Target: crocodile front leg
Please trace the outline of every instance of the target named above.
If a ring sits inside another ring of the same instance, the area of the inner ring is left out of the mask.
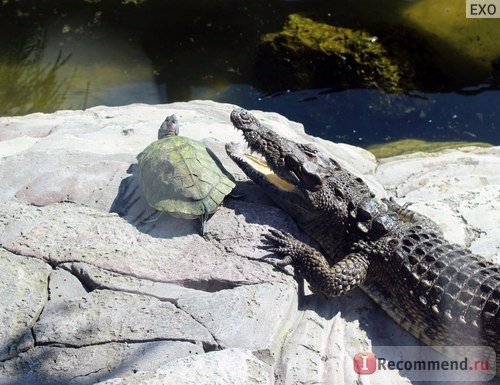
[[[322,293],[327,296],[331,297],[344,294],[363,283],[366,277],[368,268],[368,260],[362,254],[354,253],[349,254],[332,266],[330,266],[324,255],[312,247],[296,239],[289,234],[278,230],[271,229],[264,237],[270,251],[283,255],[284,259],[274,264],[281,266],[291,264],[295,269],[298,274],[308,282],[312,291],[316,293]]]

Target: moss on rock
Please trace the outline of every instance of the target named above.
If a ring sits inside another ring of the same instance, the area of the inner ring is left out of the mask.
[[[453,149],[472,146],[477,147],[490,147],[490,144],[482,142],[449,141],[441,142],[431,142],[422,140],[410,139],[396,141],[382,144],[373,145],[367,148],[367,150],[373,153],[378,159],[405,154],[417,152],[436,152],[448,149]]]
[[[257,75],[264,89],[277,90],[293,88],[300,89],[330,86],[339,89],[358,87],[378,89],[387,92],[402,92],[408,89],[413,89],[421,76],[414,63],[422,64],[414,58],[427,50],[423,42],[419,42],[406,31],[385,31],[387,36],[376,37],[366,31],[334,26],[316,21],[297,14],[291,14],[282,31],[264,35],[259,46],[256,62]],[[410,42],[411,48],[404,47]]]

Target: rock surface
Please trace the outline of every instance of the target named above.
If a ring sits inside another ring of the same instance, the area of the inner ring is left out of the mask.
[[[289,267],[283,272],[257,260],[265,254],[260,236],[270,227],[281,228],[307,241],[291,219],[273,204],[225,155],[223,142],[241,139],[228,121],[232,105],[195,101],[154,106],[95,107],[85,111],[64,111],[0,119],[0,321],[0,384],[9,384],[213,384],[382,383],[405,384],[409,381],[392,370],[361,377],[353,371],[352,358],[356,352],[370,350],[371,346],[418,345],[418,341],[399,328],[360,290],[330,301],[312,294],[294,280]],[[500,263],[500,175],[500,148],[452,150],[433,155],[417,154],[378,161],[369,153],[361,149],[306,136],[302,126],[273,113],[255,112],[264,123],[296,141],[311,142],[334,155],[341,163],[364,178],[378,195],[394,194],[397,200],[437,221],[451,241],[469,246],[475,251]],[[197,235],[196,222],[164,216],[154,223],[141,222],[150,212],[136,181],[135,156],[156,138],[157,129],[167,115],[176,113],[181,122],[181,135],[205,141],[239,182],[236,190],[245,195],[239,199],[227,199],[208,222],[205,237]]]

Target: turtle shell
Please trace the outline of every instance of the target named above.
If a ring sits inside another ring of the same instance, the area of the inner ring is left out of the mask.
[[[148,204],[157,210],[167,212],[174,216],[191,219],[206,215],[214,212],[227,194],[231,192],[235,185],[233,181],[221,170],[222,166],[219,161],[211,151],[207,149],[203,143],[185,137],[172,135],[156,141],[151,144],[138,155],[138,176]]]

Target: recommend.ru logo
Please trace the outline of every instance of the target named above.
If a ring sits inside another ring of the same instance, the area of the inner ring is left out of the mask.
[[[485,381],[492,379],[496,372],[496,354],[492,348],[480,346],[445,346],[435,347],[439,352],[429,346],[374,346],[371,352],[359,352],[353,356],[353,371],[360,375],[371,375],[375,377],[385,371],[397,371],[412,381]]]

